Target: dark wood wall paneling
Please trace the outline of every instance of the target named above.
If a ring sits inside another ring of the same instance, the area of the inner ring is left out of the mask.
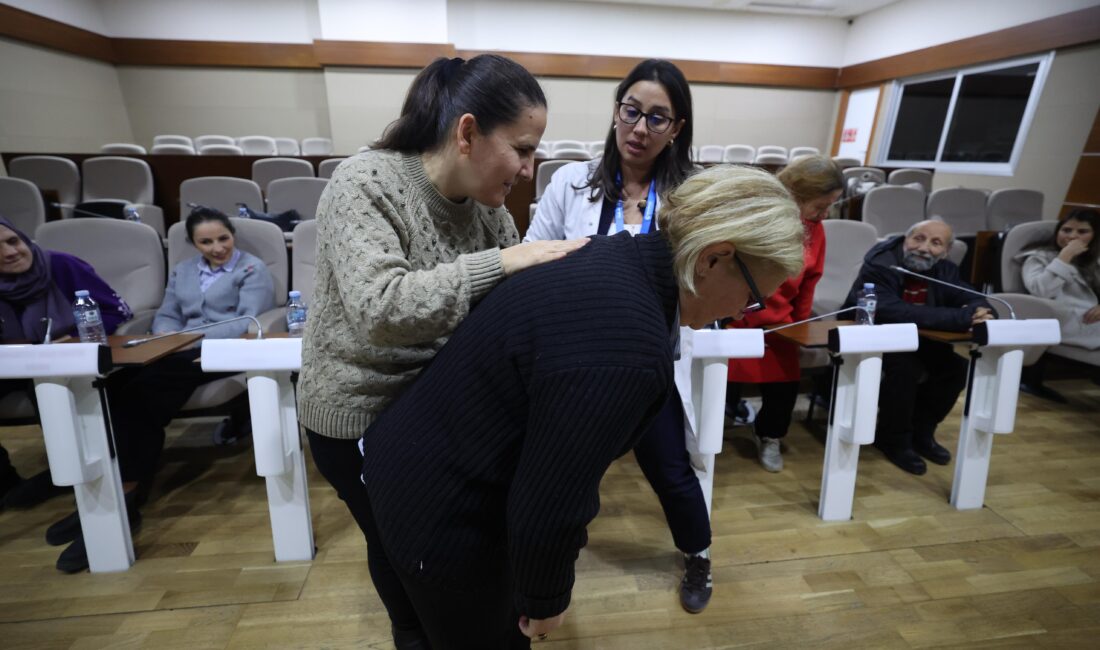
[[[1066,196],[1061,212],[1062,216],[1074,207],[1089,206],[1100,206],[1100,111],[1098,111]]]
[[[419,68],[438,56],[460,56],[468,58],[481,52],[458,50],[451,44],[354,42],[319,40],[306,44],[217,42],[111,38],[0,4],[0,35],[72,54],[123,65],[201,66],[315,69],[332,66]],[[684,60],[675,61],[691,82],[825,89],[853,89],[906,76],[976,64],[1053,49],[1100,41],[1100,6],[1098,6],[970,38],[843,68],[773,65]],[[510,52],[503,52],[539,76],[616,79],[623,77],[638,60],[633,57]]]

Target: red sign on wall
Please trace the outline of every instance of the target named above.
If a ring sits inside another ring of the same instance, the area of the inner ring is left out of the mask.
[[[855,142],[858,129],[856,128],[851,128],[842,130],[842,142],[849,143]]]

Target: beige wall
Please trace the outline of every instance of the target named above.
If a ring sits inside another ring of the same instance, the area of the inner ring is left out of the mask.
[[[334,68],[325,70],[323,74],[335,152],[342,154],[356,153],[358,148],[375,140],[380,136],[387,125],[399,115],[401,104],[416,72],[406,70],[396,71],[355,68]]]
[[[1013,176],[993,176],[968,174],[936,173],[934,177],[934,189],[963,186],[993,190],[1010,187],[1034,189],[1044,193],[1044,219],[1057,218],[1100,103],[1100,44],[1058,51],[1053,61],[1016,170]],[[881,112],[873,148],[876,156],[885,129],[886,109]],[[885,108],[891,97],[887,95],[882,103]]]
[[[117,70],[119,83],[128,108],[134,136],[139,144],[150,147],[156,134],[177,134],[188,135],[219,134],[237,137],[248,135],[286,136],[298,139],[317,136],[329,137],[331,133],[324,75],[319,71],[120,66]]]
[[[129,142],[133,138],[126,106],[115,69],[110,65],[0,38],[0,151],[69,152],[96,152],[106,142]]]

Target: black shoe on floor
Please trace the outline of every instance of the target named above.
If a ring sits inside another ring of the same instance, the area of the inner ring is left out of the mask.
[[[913,448],[919,455],[932,462],[938,465],[947,465],[951,460],[951,452],[936,442],[934,438],[926,441],[914,440]]]
[[[47,543],[52,546],[58,546],[72,542],[81,534],[81,524],[78,511],[75,511],[53,524],[47,529],[45,537]]]
[[[89,565],[85,543],[82,534],[78,534],[71,544],[61,553],[56,563],[56,567],[59,571],[70,574],[79,572],[88,569]]]
[[[23,481],[13,487],[4,495],[3,506],[7,508],[28,509],[51,498],[69,492],[71,488],[53,485],[49,470],[45,470]]]
[[[708,604],[713,591],[712,587],[711,562],[709,558],[696,555],[685,555],[685,572],[680,587],[680,601],[682,606],[687,612],[695,614],[704,610]]]
[[[923,459],[911,448],[895,447],[878,447],[890,461],[898,467],[909,473],[916,475],[922,475],[926,473],[927,467]]]

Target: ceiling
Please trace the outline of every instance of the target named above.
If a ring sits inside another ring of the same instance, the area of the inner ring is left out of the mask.
[[[671,8],[684,8],[756,12],[764,13],[843,18],[855,17],[898,1],[899,0],[567,0],[572,2],[607,3],[630,5],[644,5]]]

